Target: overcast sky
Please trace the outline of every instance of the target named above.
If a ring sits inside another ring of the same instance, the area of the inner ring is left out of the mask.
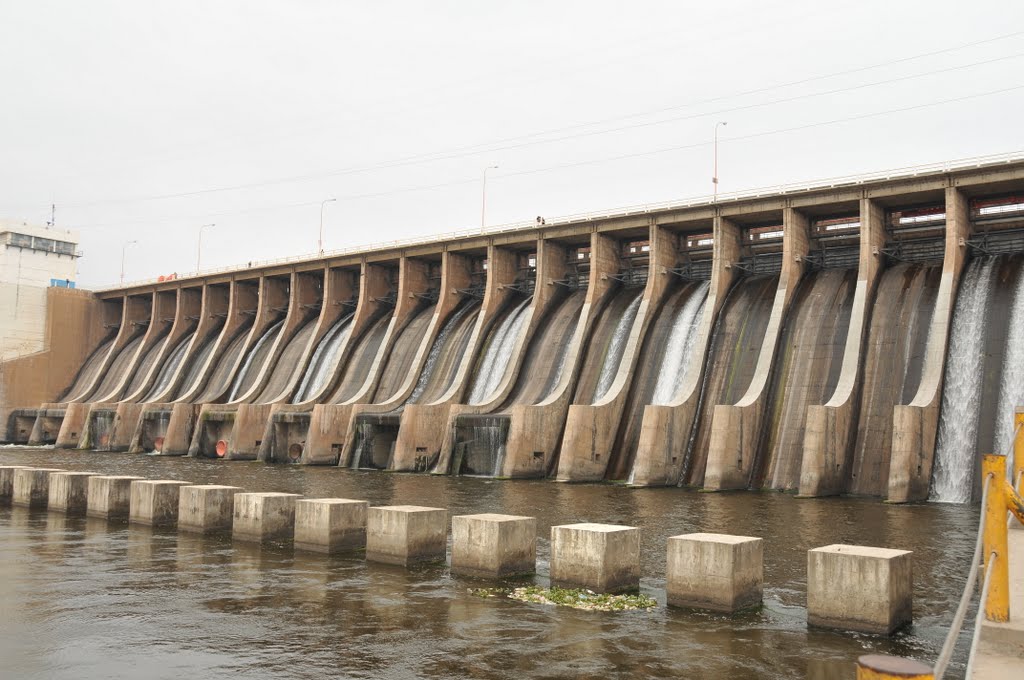
[[[202,268],[316,252],[321,199],[336,197],[325,212],[325,247],[330,249],[479,227],[483,168],[499,165],[488,174],[487,223],[496,224],[710,194],[713,131],[720,120],[720,192],[1024,150],[1024,1],[899,0],[656,2],[499,2],[427,0],[420,2],[189,2],[0,0],[0,216],[43,224],[55,202],[57,226],[81,230],[80,286],[117,283],[123,243],[138,240],[127,252],[127,280],[194,270],[199,225],[216,223],[203,234]]]

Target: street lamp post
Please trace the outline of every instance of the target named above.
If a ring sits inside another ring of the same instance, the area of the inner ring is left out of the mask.
[[[198,243],[197,248],[197,252],[196,273],[198,274],[200,270],[201,257],[202,237],[204,229],[214,227],[216,223],[211,223],[209,224],[205,224],[200,226],[199,231]]]
[[[120,274],[120,282],[123,286],[125,275],[125,267],[126,251],[129,246],[139,243],[137,240],[131,240],[124,243],[122,249],[121,271]]]
[[[714,166],[712,182],[713,182],[713,202],[717,202],[717,196],[719,179],[718,174],[718,130],[720,126],[726,126],[728,122],[722,121],[716,123],[714,130]]]
[[[483,171],[482,193],[481,208],[481,233],[484,230],[486,221],[486,202],[487,180],[487,174],[490,169],[498,169],[498,165],[486,167]]]
[[[323,243],[323,218],[325,205],[330,202],[335,202],[337,198],[330,198],[322,201],[320,208],[320,225],[318,243],[318,253],[322,256],[324,252]]]

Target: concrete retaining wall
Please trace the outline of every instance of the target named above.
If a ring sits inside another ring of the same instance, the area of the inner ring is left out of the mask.
[[[713,222],[714,251],[710,286],[699,328],[693,355],[695,359],[686,372],[677,402],[664,405],[648,405],[644,408],[640,437],[629,481],[633,486],[649,486],[672,485],[679,483],[684,471],[685,453],[700,403],[701,390],[715,322],[736,276],[734,265],[739,262],[741,254],[741,232],[740,227],[718,215]]]
[[[928,496],[936,445],[946,354],[959,283],[967,255],[966,240],[972,232],[967,199],[954,185],[946,188],[946,227],[945,250],[941,279],[930,328],[919,389],[909,405],[897,405],[894,409],[893,434],[887,498],[891,502],[903,502],[925,500]]]
[[[516,478],[543,477],[551,473],[558,460],[566,418],[580,372],[584,369],[585,346],[600,311],[616,287],[614,276],[620,272],[619,244],[617,240],[596,232],[591,235],[589,280],[586,297],[565,355],[565,363],[557,385],[539,404],[519,404],[512,407],[502,477]]]
[[[464,404],[453,404],[450,408],[438,462],[433,471],[440,474],[449,474],[451,464],[451,456],[455,443],[454,435],[456,418],[461,415],[491,413],[503,407],[516,385],[518,375],[531,339],[557,301],[555,282],[566,277],[568,249],[562,244],[548,240],[539,240],[536,249],[536,286],[527,319],[513,348],[503,379],[488,402],[476,405]]]
[[[836,389],[826,404],[808,406],[799,490],[801,496],[835,495],[844,491],[851,461],[849,457],[854,438],[858,403],[863,382],[862,377],[864,356],[875,292],[882,269],[882,252],[886,239],[884,209],[874,201],[865,198],[860,200],[860,245],[858,278],[840,375]]]
[[[715,405],[707,467],[703,487],[708,490],[740,489],[748,486],[758,452],[763,418],[769,383],[786,315],[806,266],[805,257],[809,251],[808,217],[788,206],[783,213],[783,262],[773,307],[752,382],[743,397],[734,405]]]
[[[556,480],[575,482],[604,480],[631,385],[631,381],[647,331],[670,287],[670,270],[676,266],[679,256],[676,246],[678,236],[666,229],[652,225],[650,239],[650,260],[646,287],[614,380],[605,395],[592,405],[576,404],[569,406],[557,472]]]
[[[439,458],[451,407],[464,398],[471,379],[477,356],[485,341],[487,332],[514,291],[508,286],[514,282],[517,274],[517,255],[515,251],[490,245],[487,250],[488,265],[486,287],[480,311],[461,365],[448,391],[437,400],[426,404],[411,404],[406,406],[400,418],[399,431],[389,469],[400,471],[427,470]]]

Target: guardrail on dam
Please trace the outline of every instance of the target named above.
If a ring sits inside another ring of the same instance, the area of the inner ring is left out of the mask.
[[[49,289],[46,351],[0,364],[0,421],[7,442],[452,474],[551,478],[566,482],[620,480],[636,486],[681,485],[710,489],[772,488],[807,495],[866,494],[897,502],[980,497],[980,454],[1006,439],[1004,413],[1023,398],[1004,368],[1024,356],[1024,215],[1024,160],[1003,158],[766,193],[719,197],[717,202],[669,205],[519,228],[484,231],[136,284],[93,292]],[[963,358],[984,355],[980,367]]]

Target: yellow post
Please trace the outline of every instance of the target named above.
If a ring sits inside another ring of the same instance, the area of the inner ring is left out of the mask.
[[[1015,414],[1014,423],[1014,430],[1016,434],[1013,447],[1014,453],[1014,461],[1012,482],[1016,488],[1018,481],[1024,473],[1024,407],[1018,407]],[[1024,489],[1018,489],[1019,492]]]
[[[884,655],[865,655],[858,658],[857,665],[857,680],[934,680],[933,668],[914,660]]]
[[[983,510],[984,527],[983,532],[983,556],[986,577],[990,580],[988,598],[984,604],[986,620],[997,622],[1005,622],[1009,620],[1009,589],[1007,503],[1006,461],[1005,455],[985,454],[982,463],[982,475],[983,483],[988,485],[986,504]],[[991,560],[993,554],[997,557]]]

